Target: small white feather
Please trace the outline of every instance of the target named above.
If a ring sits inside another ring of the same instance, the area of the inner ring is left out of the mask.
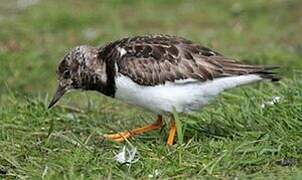
[[[119,47],[117,48],[120,54],[120,56],[122,56],[126,54],[128,52],[123,48]]]
[[[123,146],[122,150],[117,154],[116,155],[115,157],[117,162],[118,162],[122,164],[127,164],[125,165],[129,166],[134,163],[138,161],[139,159],[140,158],[135,158],[137,155],[137,149],[135,147],[130,149],[126,148],[126,146]]]

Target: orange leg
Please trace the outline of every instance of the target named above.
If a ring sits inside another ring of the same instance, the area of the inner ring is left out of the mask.
[[[173,145],[174,140],[176,132],[176,125],[173,115],[170,121],[170,127],[169,136],[167,142],[168,145]]]
[[[126,131],[114,134],[104,135],[104,137],[110,140],[117,142],[122,142],[126,140],[128,138],[147,132],[161,128],[163,125],[163,120],[161,115],[158,115],[156,122],[155,122],[152,124],[139,128],[134,129],[129,131]]]

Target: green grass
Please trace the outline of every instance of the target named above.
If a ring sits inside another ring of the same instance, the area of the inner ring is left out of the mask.
[[[158,170],[161,178],[207,178],[228,179],[243,178],[302,179],[302,83],[301,79],[302,57],[302,43],[301,28],[302,4],[301,0],[275,1],[256,0],[252,1],[179,1],[143,1],[119,0],[100,2],[96,1],[64,0],[41,1],[29,7],[20,6],[20,1],[3,0],[0,5],[0,178],[59,179],[98,179],[106,177],[116,179],[147,178]],[[166,147],[168,128],[166,125],[162,130],[143,135],[123,144],[104,141],[99,138],[102,134],[137,127],[152,122],[156,116],[137,108],[132,107],[94,92],[74,92],[66,95],[57,107],[51,110],[46,108],[56,85],[55,69],[59,61],[70,48],[80,44],[99,45],[126,36],[147,33],[164,33],[182,36],[213,48],[228,56],[237,58],[250,63],[261,64],[278,64],[282,67],[280,73],[284,78],[279,84],[263,83],[235,89],[222,94],[216,101],[192,116],[179,115],[178,129],[182,131],[175,146]],[[130,167],[118,164],[114,158],[116,153],[124,146],[137,148],[139,160]],[[266,108],[261,108],[261,104],[270,100],[275,96],[281,96],[281,102]]]

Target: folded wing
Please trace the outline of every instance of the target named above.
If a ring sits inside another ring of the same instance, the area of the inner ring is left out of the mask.
[[[173,82],[177,80],[192,79],[203,81],[212,80],[216,78],[223,77],[237,76],[251,74],[257,74],[264,78],[270,79],[275,81],[280,79],[274,75],[273,69],[278,68],[274,66],[266,67],[264,66],[250,65],[222,56],[221,54],[210,49],[194,43],[185,39],[171,36],[157,35],[159,36],[146,36],[136,37],[129,39],[125,39],[116,44],[115,53],[114,52],[119,73],[120,73],[130,78],[138,84],[148,86],[161,84],[165,84],[167,82]]]

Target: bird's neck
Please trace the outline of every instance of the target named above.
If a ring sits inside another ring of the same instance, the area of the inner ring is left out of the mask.
[[[105,72],[103,72],[103,76],[101,77],[97,74],[93,72],[86,71],[82,71],[86,73],[85,74],[82,78],[82,82],[86,82],[82,86],[87,90],[92,90],[100,92],[105,95],[107,96],[114,97],[115,95],[116,90],[115,79],[117,69],[116,68],[115,64],[116,54],[112,53],[110,53],[115,45],[114,44],[110,44],[105,46],[100,49],[99,57],[100,61],[104,61],[105,63]]]
[[[82,77],[82,86],[84,90],[88,90],[101,92],[103,94],[107,96],[109,96],[114,97],[115,91],[115,86],[112,85],[112,83],[114,80],[115,79],[109,80],[103,80],[99,75],[95,74],[87,74],[83,76]]]

